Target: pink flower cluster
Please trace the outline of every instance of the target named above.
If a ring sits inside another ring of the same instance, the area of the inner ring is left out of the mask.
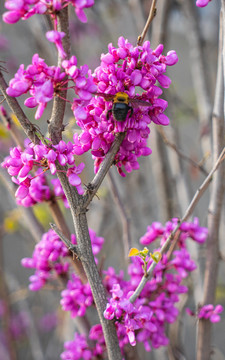
[[[30,282],[29,289],[32,291],[36,291],[41,289],[45,285],[47,281],[51,280],[62,274],[67,274],[69,267],[69,261],[63,261],[61,260],[70,256],[66,247],[53,230],[49,230],[48,232],[43,235],[41,241],[36,245],[33,253],[32,258],[24,258],[20,261],[22,265],[27,268],[32,268],[36,269],[34,275],[29,277]]]
[[[70,254],[68,250],[64,244],[53,230],[50,230],[43,235],[41,240],[35,247],[32,258],[24,258],[21,262],[24,267],[36,269],[35,274],[30,277],[30,281],[29,290],[36,291],[40,289],[49,281],[60,275],[68,275],[69,266],[68,258]],[[74,275],[68,285],[68,292],[63,294],[63,306],[67,311],[70,310],[75,314],[75,307],[77,310],[77,303],[80,303],[79,296],[89,293],[89,295],[92,299],[92,296],[89,290],[89,284],[82,285],[79,279]],[[89,228],[89,232],[93,249],[93,253],[96,254],[100,251],[104,241],[103,237],[97,237],[95,232]],[[71,301],[71,297],[74,293],[74,283],[78,287],[78,282],[80,285],[80,291],[77,290],[73,304]],[[71,234],[71,242],[76,245],[76,240],[75,235]],[[78,315],[81,316],[81,309]],[[66,300],[70,296],[70,301]],[[91,303],[90,298],[87,303]],[[70,303],[70,308],[68,308],[69,301]],[[86,288],[82,288],[83,285]]]
[[[204,7],[208,5],[208,3],[212,0],[197,0],[196,3],[197,6],[200,7]]]
[[[125,345],[129,343],[134,346],[138,342],[142,342],[148,352],[152,347],[157,348],[168,344],[168,339],[165,332],[167,324],[175,321],[178,315],[178,311],[175,305],[179,300],[179,295],[188,291],[187,287],[182,285],[182,279],[186,278],[196,267],[186,248],[186,239],[190,238],[200,243],[204,242],[207,236],[207,229],[199,226],[196,218],[192,224],[187,222],[180,227],[181,231],[178,242],[178,247],[170,260],[165,253],[155,268],[152,278],[147,283],[138,299],[132,305],[129,300],[143,276],[143,260],[134,256],[128,270],[131,279],[125,280],[123,272],[117,275],[114,269],[110,268],[105,272],[103,281],[107,291],[113,295],[109,300],[104,314],[106,318],[110,320],[114,319],[116,324],[121,349],[123,350]],[[32,258],[22,259],[23,266],[36,269],[35,274],[30,277],[30,289],[34,291],[43,287],[47,281],[54,279],[59,275],[69,274],[69,264],[67,260],[69,253],[65,246],[51,229],[36,246]],[[62,295],[61,303],[63,310],[70,311],[73,317],[85,315],[87,307],[93,306],[93,299],[89,284],[83,284],[77,275],[72,274]],[[101,356],[105,350],[104,339],[100,325],[96,325],[90,332],[90,338],[96,340],[95,346],[89,345],[87,340],[84,336],[76,334],[73,341],[65,343],[65,351],[61,354],[62,359],[71,359],[92,358],[97,355]],[[154,223],[148,227],[147,232],[141,240],[149,238],[150,243],[160,239],[160,246],[164,243],[165,239],[177,223],[177,218],[163,226],[159,223]],[[209,306],[201,309],[199,317],[209,318],[214,322],[218,321],[218,315],[222,310],[221,305],[214,308]],[[101,249],[104,239],[96,236],[94,230],[89,230],[94,255],[98,253]],[[75,245],[76,241],[73,234],[71,242]],[[148,266],[150,266],[153,260],[149,258]]]
[[[48,66],[42,58],[40,58],[38,54],[35,54],[32,59],[32,64],[28,65],[26,69],[22,63],[13,79],[10,80],[7,90],[7,95],[14,97],[18,97],[29,92],[31,97],[27,98],[24,103],[27,107],[32,108],[37,107],[37,110],[35,114],[35,119],[40,119],[46,107],[48,102],[52,101],[53,99],[61,89],[65,87],[68,82],[66,79],[66,73],[71,76],[74,85],[73,86],[76,92],[81,97],[82,101],[87,100],[87,92],[89,95],[89,100],[91,97],[90,93],[96,92],[97,87],[94,85],[93,80],[89,74],[86,80],[86,76],[88,72],[87,66],[84,66],[80,69],[76,66],[77,62],[75,55],[69,60],[65,60],[63,63],[63,67],[65,68],[66,72],[61,72],[60,68],[56,66]]]
[[[170,233],[174,230],[178,223],[178,218],[173,218],[172,220],[167,222],[164,227],[160,222],[153,222],[152,225],[147,227],[147,231],[145,235],[139,240],[142,245],[148,245],[150,244],[162,236],[161,243],[162,246]],[[194,222],[183,222],[179,228],[181,232],[179,238],[179,242],[180,246],[185,245],[185,240],[189,237],[195,241],[199,243],[204,243],[208,233],[208,228],[200,227],[198,218],[194,218]]]
[[[23,152],[20,147],[15,147],[10,150],[10,154],[3,162],[1,166],[7,169],[10,176],[12,176],[12,181],[19,186],[15,194],[17,200],[20,205],[27,206],[31,206],[38,202],[44,201],[50,199],[50,191],[45,179],[44,172],[50,170],[51,174],[55,175],[57,170],[55,162],[58,161],[61,166],[69,166],[65,171],[71,185],[75,186],[79,194],[83,194],[84,191],[82,187],[80,177],[78,176],[84,168],[84,163],[81,163],[76,167],[73,152],[73,145],[71,142],[65,143],[63,140],[53,147],[44,144],[36,145],[32,144],[29,140],[25,140],[25,149]],[[32,176],[32,172],[36,174]]]
[[[139,283],[144,273],[142,259],[134,256],[128,270],[131,279],[125,280],[123,272],[116,274],[114,269],[110,268],[104,272],[104,285],[108,292],[111,293],[104,315],[107,319],[115,321],[121,350],[129,343],[134,346],[139,342],[143,343],[147,351],[167,345],[169,341],[166,335],[166,330],[167,324],[176,321],[178,314],[178,310],[175,305],[179,300],[179,295],[188,291],[188,287],[182,285],[182,281],[187,275],[197,267],[186,249],[186,241],[188,237],[201,244],[206,240],[207,234],[207,229],[199,226],[197,219],[192,223],[185,222],[182,227],[178,243],[178,248],[171,259],[168,259],[166,253],[162,258],[155,268],[152,278],[148,281],[141,294],[132,305],[129,300]],[[74,340],[66,343],[64,352],[62,353],[61,358],[66,360],[88,358],[93,358],[93,345],[88,344],[87,338],[81,335],[76,334]],[[178,219],[174,219],[164,226],[159,223],[154,223],[148,227],[147,232],[141,239],[150,243],[160,239],[160,247],[165,241],[165,239],[177,224]],[[86,310],[85,298],[89,299],[89,295],[84,296],[84,291],[80,289],[81,284],[79,283],[76,289],[71,285],[71,293],[68,298],[69,308],[71,305],[71,300],[75,301],[74,307],[75,315],[79,312],[84,313]],[[103,354],[105,350],[104,338],[101,344],[97,343],[95,349],[99,354]],[[78,296],[77,291],[81,293],[81,304],[74,300]],[[154,261],[150,258],[148,266]]]
[[[207,304],[199,308],[197,315],[188,308],[187,307],[186,312],[191,316],[197,316],[197,318],[202,319],[208,319],[210,322],[215,323],[219,322],[221,319],[219,314],[224,310],[223,306],[219,304],[214,307],[215,306],[211,304]]]
[[[65,73],[61,71],[59,67],[53,66],[49,67],[42,58],[35,54],[32,59],[32,64],[28,65],[26,69],[25,69],[23,64],[21,64],[18,70],[13,79],[10,80],[9,85],[7,89],[7,93],[9,96],[16,97],[20,96],[29,92],[32,96],[26,99],[24,104],[28,107],[31,108],[38,106],[35,116],[36,119],[39,119],[42,115],[46,107],[48,102],[52,100],[59,87],[59,84],[63,85],[63,80],[65,77]]]
[[[157,85],[157,81],[161,87],[168,88],[171,81],[165,74],[167,66],[173,66],[178,60],[175,51],[170,51],[166,56],[162,55],[163,49],[163,45],[159,45],[155,50],[151,49],[149,41],[144,42],[143,46],[134,46],[122,37],[119,37],[117,49],[111,43],[108,48],[109,52],[101,55],[101,64],[94,72],[92,76],[97,87],[97,92],[110,95],[114,95],[118,92],[125,92],[129,97],[131,101],[135,98],[135,105],[132,116],[127,115],[125,121],[120,122],[116,121],[112,115],[107,119],[107,113],[112,107],[112,101],[108,101],[101,95],[91,99],[87,106],[79,106],[75,99],[74,106],[74,113],[78,124],[83,130],[81,135],[74,134],[74,143],[77,148],[76,153],[80,154],[86,151],[90,150],[95,160],[95,173],[97,171],[106,154],[109,150],[114,140],[117,133],[126,132],[126,136],[115,158],[115,163],[121,176],[126,176],[121,167],[124,167],[127,172],[140,168],[136,158],[143,156],[148,156],[151,152],[147,145],[147,141],[150,131],[148,126],[151,121],[161,125],[169,125],[169,120],[164,113],[167,106],[167,102],[159,97],[162,93],[162,89]],[[150,106],[143,106],[143,101],[148,102]]]
[[[87,65],[77,68],[77,60],[74,55],[68,60],[64,60],[62,64],[64,70],[62,73],[59,67],[53,66],[49,67],[36,53],[33,57],[32,64],[25,69],[22,64],[12,80],[10,80],[7,94],[11,96],[16,97],[29,92],[31,96],[25,100],[25,105],[29,107],[38,107],[34,118],[39,119],[42,115],[47,105],[60,90],[65,88],[69,81],[77,97],[73,100],[72,107],[77,123],[82,129],[81,135],[74,134],[74,154],[79,155],[90,150],[95,161],[95,172],[97,172],[102,161],[112,145],[117,133],[126,132],[125,138],[115,158],[115,164],[121,176],[125,176],[124,168],[126,172],[130,172],[134,169],[138,169],[139,165],[137,159],[141,156],[148,156],[152,151],[147,145],[147,140],[150,132],[149,125],[151,121],[161,125],[169,125],[169,120],[164,113],[168,103],[158,97],[162,94],[162,90],[157,84],[167,89],[171,81],[165,74],[167,66],[173,66],[178,60],[175,51],[170,51],[166,56],[162,55],[164,45],[159,45],[155,50],[151,49],[150,44],[147,40],[143,45],[135,47],[122,37],[118,41],[118,49],[109,44],[109,53],[101,55],[101,64],[92,74]],[[125,92],[135,103],[132,116],[127,115],[125,121],[117,122],[112,115],[107,119],[107,113],[112,107],[112,101],[108,101],[102,96],[97,96],[93,99],[93,94],[102,93],[112,96],[119,92]],[[61,40],[63,34],[59,34],[54,31],[48,34],[50,41],[54,41],[62,53]],[[141,95],[136,92],[141,90]]]
[[[80,335],[77,333],[75,333],[74,340],[65,342],[64,344],[65,350],[61,355],[61,360],[76,360],[83,359],[88,360],[97,359],[101,359],[106,349],[105,344],[104,338],[101,325],[94,325],[90,330],[88,338],[84,335]],[[95,346],[88,344],[88,339],[93,345],[93,342]]]
[[[214,307],[212,304],[208,304],[201,307],[198,313],[198,318],[200,318],[209,319],[212,323],[216,323],[220,321],[220,316],[217,314],[219,314],[224,310],[222,306],[220,304]]]
[[[154,323],[153,312],[150,307],[144,305],[145,299],[143,298],[137,301],[135,305],[131,304],[129,300],[129,296],[133,293],[131,292],[126,295],[128,296],[124,296],[124,292],[121,288],[119,284],[114,284],[113,288],[111,291],[112,297],[107,305],[106,309],[104,313],[105,318],[109,320],[116,319],[117,321],[117,332],[120,337],[120,347],[123,348],[127,343],[127,338],[132,346],[136,346],[135,331],[139,332],[137,340],[142,341],[143,335],[143,331],[146,332],[147,330],[150,334],[157,331],[157,327]],[[149,344],[146,343],[148,350],[150,350]]]
[[[8,11],[3,14],[3,19],[6,23],[13,24],[19,21],[20,19],[25,20],[36,14],[50,14],[54,19],[56,13],[64,8],[70,4],[75,8],[75,12],[80,21],[84,22],[88,21],[83,9],[91,7],[94,5],[94,0],[5,0],[5,6]]]
[[[106,274],[104,281],[106,288],[110,288],[109,283],[111,287],[112,296],[108,303],[104,314],[107,319],[115,319],[121,346],[122,349],[127,342],[134,346],[138,341],[144,344],[146,351],[150,351],[152,347],[157,348],[168,344],[168,339],[165,332],[167,323],[172,323],[176,320],[178,313],[175,303],[179,301],[179,295],[188,291],[187,287],[182,285],[182,280],[197,267],[186,249],[186,239],[190,238],[200,243],[205,242],[207,235],[207,229],[199,226],[196,218],[194,223],[184,223],[179,237],[178,246],[179,249],[174,252],[172,258],[168,259],[165,253],[161,260],[154,269],[153,276],[147,283],[138,299],[130,305],[129,298],[140,282],[144,273],[143,268],[143,262],[141,258],[137,257],[132,258],[132,262],[129,267],[130,280],[126,281],[110,269]],[[154,223],[148,227],[147,232],[140,240],[141,243],[148,244],[160,239],[160,247],[165,241],[165,239],[177,224],[178,219],[174,219],[164,227],[159,223]],[[153,260],[149,258],[148,268]]]
[[[88,283],[84,284],[83,284],[78,276],[74,274],[72,274],[70,280],[68,281],[66,289],[62,291],[61,296],[62,298],[60,302],[61,306],[64,311],[70,311],[72,317],[80,316],[84,316],[86,312],[86,309],[92,305],[93,305],[93,298],[90,286]]]

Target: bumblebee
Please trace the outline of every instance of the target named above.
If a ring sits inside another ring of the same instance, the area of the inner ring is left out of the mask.
[[[127,94],[123,92],[119,92],[114,95],[107,94],[103,93],[96,93],[95,95],[104,97],[106,101],[113,101],[112,109],[108,110],[107,115],[107,120],[112,113],[114,120],[121,122],[125,121],[129,111],[129,116],[130,118],[133,114],[133,110],[132,106],[129,105],[131,104],[135,104],[135,106],[152,106],[152,104],[148,102],[135,98],[129,98],[128,94]]]

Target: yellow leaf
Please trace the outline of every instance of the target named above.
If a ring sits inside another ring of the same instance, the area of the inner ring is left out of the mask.
[[[137,248],[131,248],[129,252],[128,257],[136,256],[139,255],[140,252],[139,251]]]

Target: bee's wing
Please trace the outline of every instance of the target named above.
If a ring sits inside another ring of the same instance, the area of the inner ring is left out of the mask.
[[[99,92],[95,92],[94,95],[104,97],[104,98],[106,101],[110,101],[114,99],[115,95],[107,94]]]
[[[134,99],[129,99],[130,103],[135,107],[142,106],[146,106],[146,107],[148,106],[149,107],[153,105],[149,102],[139,99],[133,98]]]

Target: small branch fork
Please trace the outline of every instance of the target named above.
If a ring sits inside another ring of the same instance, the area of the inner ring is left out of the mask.
[[[68,249],[70,251],[71,251],[76,258],[76,259],[80,260],[85,261],[85,259],[80,252],[78,246],[71,243],[68,239],[60,230],[55,224],[51,223],[50,224],[51,227],[60,238],[65,245]]]
[[[176,235],[176,234],[179,229],[181,224],[189,218],[201,197],[208,187],[212,179],[213,175],[223,161],[225,157],[225,149],[224,147],[214,166],[209,174],[201,185],[196,192],[193,198],[184,215],[175,228],[168,237],[165,242],[160,251],[161,255],[163,255],[166,251],[169,246]],[[146,275],[144,275],[142,279],[137,288],[129,300],[132,304],[137,299],[153,272],[157,264],[156,262],[153,262],[148,270]],[[177,236],[177,241],[179,237],[180,236]]]
[[[157,0],[152,0],[152,3],[150,8],[149,15],[143,30],[141,34],[141,35],[138,36],[137,45],[140,46],[143,44],[144,39],[152,21],[156,15],[156,4]]]

